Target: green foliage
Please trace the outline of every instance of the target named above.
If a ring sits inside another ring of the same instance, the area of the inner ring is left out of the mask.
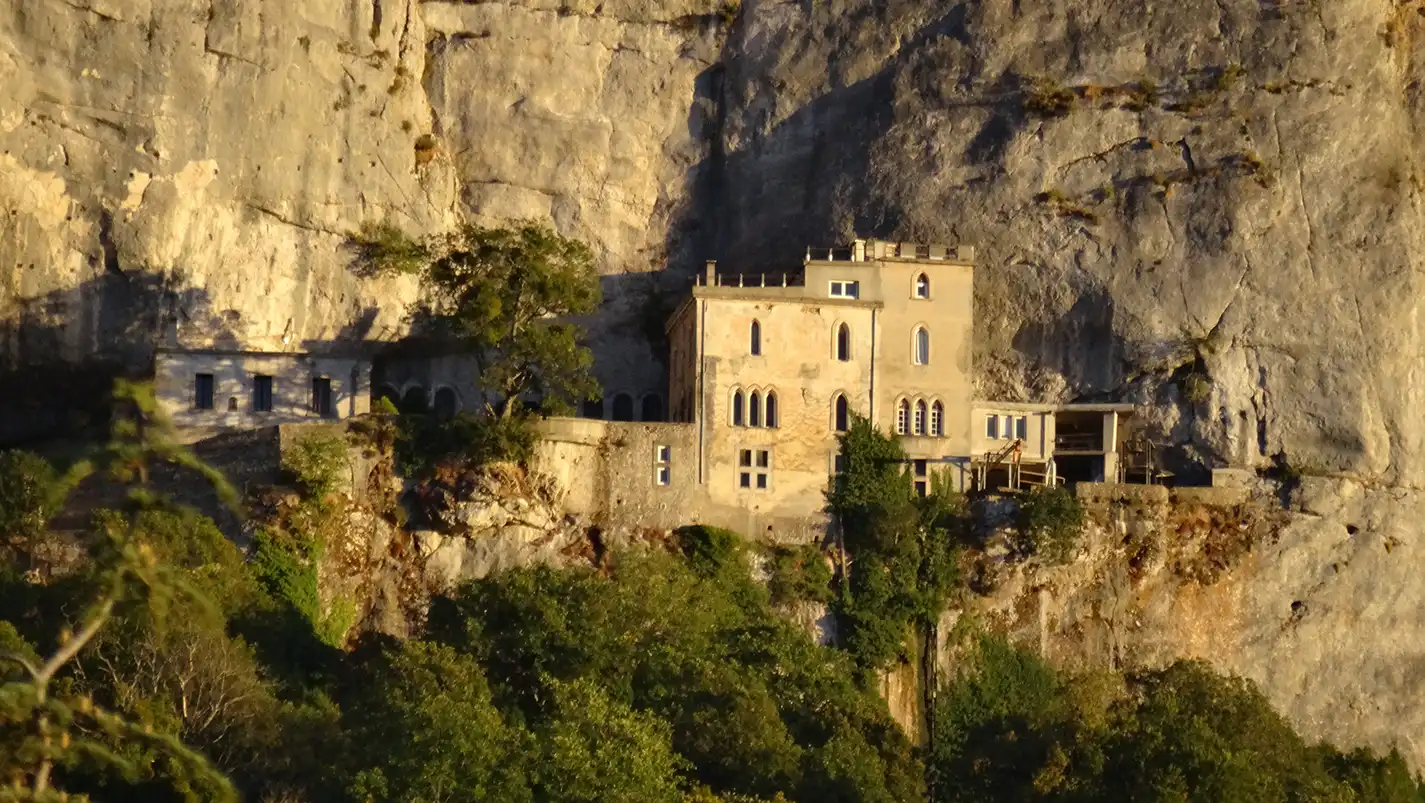
[[[1037,556],[1051,563],[1061,563],[1068,560],[1079,543],[1085,521],[1085,514],[1082,506],[1070,491],[1062,487],[1041,486],[1032,489],[1019,498],[1016,528],[1011,544],[1022,557]]]
[[[833,606],[838,615],[846,647],[864,669],[882,668],[905,658],[913,626],[925,626],[938,619],[953,588],[958,584],[958,533],[965,508],[962,499],[938,484],[936,494],[922,501],[914,498],[910,477],[905,471],[905,456],[897,440],[876,430],[867,420],[856,416],[840,439],[843,470],[828,497],[828,508],[838,519],[850,562],[847,580]]]
[[[507,726],[492,703],[488,685],[477,662],[443,645],[413,642],[382,661],[361,686],[360,695],[346,706],[342,720],[355,751],[350,789],[354,800],[399,800],[417,803],[530,799],[520,757],[528,737],[516,727]]]
[[[348,235],[348,240],[356,254],[358,272],[370,276],[414,274],[422,270],[431,257],[428,247],[409,238],[396,226],[388,221],[367,221],[359,230]]]
[[[1023,108],[1029,113],[1039,117],[1054,118],[1066,116],[1071,112],[1077,99],[1073,91],[1064,87],[1052,79],[1045,77],[1035,77],[1030,80],[1023,96]]]
[[[736,19],[741,9],[741,0],[728,0],[717,7],[717,14],[722,23],[726,25],[732,24]]]
[[[1380,759],[1364,749],[1345,756],[1327,745],[1309,747],[1283,720],[1249,681],[1215,674],[1201,662],[1182,662],[1125,676],[1067,675],[1054,671],[1037,656],[989,636],[975,644],[960,673],[943,688],[937,700],[936,737],[930,751],[935,802],[1150,800],[1196,802],[1245,800],[1407,802],[1425,801],[1425,789],[1394,754]]]
[[[744,556],[745,552],[742,536],[727,529],[703,525],[684,526],[675,531],[676,542],[690,568],[703,577],[712,578],[719,577],[730,568],[745,571]]]
[[[499,401],[504,417],[517,413],[520,399],[536,398],[549,409],[562,410],[572,403],[597,397],[600,391],[590,372],[593,357],[581,341],[582,330],[568,319],[594,313],[602,297],[592,251],[581,242],[561,236],[538,223],[524,222],[508,228],[487,228],[466,224],[447,234],[416,243],[384,223],[352,236],[360,264],[375,272],[419,272],[425,292],[423,300],[411,311],[418,330],[452,339],[478,362],[481,387],[487,397]]]
[[[810,544],[798,546],[775,546],[765,549],[769,571],[768,587],[773,604],[784,605],[799,601],[826,603],[832,599],[831,581],[832,574],[825,555],[817,545]]]
[[[58,510],[65,496],[65,489],[58,474],[50,464],[38,455],[26,451],[9,450],[0,452],[0,544],[10,544],[22,548],[30,544],[43,533],[49,520]]]
[[[397,419],[398,434],[395,446],[398,469],[406,476],[415,477],[429,476],[442,466],[457,468],[472,468],[494,462],[509,462],[524,463],[531,457],[537,438],[532,419],[525,415],[498,417],[482,414],[461,412],[448,419],[425,415],[406,415]]]
[[[342,432],[334,429],[323,428],[302,433],[289,448],[283,450],[282,467],[310,498],[321,499],[340,489],[350,469],[348,447]]]

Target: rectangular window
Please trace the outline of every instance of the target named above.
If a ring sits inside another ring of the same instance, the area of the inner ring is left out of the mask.
[[[833,298],[840,298],[855,299],[859,298],[859,281],[830,281],[829,296]]]
[[[323,417],[333,417],[335,413],[332,395],[331,379],[327,377],[314,377],[312,381],[312,390],[311,411]]]
[[[669,486],[671,481],[671,446],[659,444],[655,446],[654,463],[656,484],[660,486]]]
[[[1015,438],[1022,440],[1027,440],[1027,417],[1020,416],[1015,419]]]
[[[914,475],[919,478],[924,478],[928,476],[928,461],[924,459],[918,459],[913,461]]]
[[[770,475],[771,469],[770,450],[764,449],[744,449],[739,451],[739,461],[738,484],[740,488],[748,489],[767,490],[770,486]]]
[[[831,466],[833,475],[842,475],[845,471],[845,457],[842,453],[837,453],[832,456]]]
[[[273,377],[264,375],[258,375],[254,377],[253,396],[253,412],[271,412],[273,408],[272,394],[273,390]]]
[[[1001,434],[1003,439],[1011,439],[1013,436],[1012,421],[1012,417],[1008,415],[1004,415],[1002,423],[1002,430]]]
[[[992,414],[987,416],[985,434],[986,438],[991,439],[998,439],[999,435],[999,429],[998,425],[999,419],[997,415]]]
[[[200,410],[210,410],[214,409],[215,384],[213,375],[208,373],[200,373],[195,376],[194,408]]]
[[[928,480],[918,479],[914,483],[914,490],[917,496],[923,498],[928,497]]]

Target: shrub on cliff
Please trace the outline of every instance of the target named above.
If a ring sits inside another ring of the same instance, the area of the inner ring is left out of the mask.
[[[64,496],[64,491],[58,474],[48,462],[34,453],[16,450],[0,451],[0,545],[7,544],[14,548],[24,549],[43,533],[50,518],[57,513]]]
[[[1071,557],[1080,540],[1085,522],[1083,506],[1066,488],[1041,486],[1032,489],[1019,498],[1015,533],[1012,538],[1012,545],[1022,557],[1037,556],[1051,563],[1062,563]]]
[[[282,467],[310,498],[319,500],[339,490],[349,468],[349,454],[345,439],[340,432],[332,430],[316,430],[304,433],[282,454]]]

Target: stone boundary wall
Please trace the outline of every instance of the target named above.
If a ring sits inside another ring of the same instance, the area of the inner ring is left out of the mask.
[[[1171,489],[1171,497],[1174,502],[1180,504],[1197,504],[1222,507],[1233,507],[1247,502],[1250,496],[1249,488],[1243,487],[1184,487]]]
[[[1250,496],[1249,488],[1241,487],[1198,487],[1194,486],[1171,488],[1159,485],[1154,486],[1120,483],[1079,482],[1075,487],[1075,497],[1086,503],[1098,503],[1121,502],[1149,505],[1184,504],[1195,504],[1220,507],[1233,507],[1247,502]]]

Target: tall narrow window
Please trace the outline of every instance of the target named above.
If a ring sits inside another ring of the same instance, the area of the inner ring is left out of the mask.
[[[998,439],[999,435],[999,429],[998,425],[999,419],[998,415],[989,414],[986,419],[985,437],[988,439]]]
[[[1013,438],[1013,429],[1012,416],[1007,415],[1002,416],[1001,427],[1001,435],[1003,439],[1009,439]]]
[[[253,412],[271,412],[273,408],[273,376],[258,375],[254,377],[253,394]]]
[[[642,399],[641,406],[641,417],[643,421],[650,422],[662,421],[664,417],[661,397],[657,394],[649,394]]]
[[[762,351],[760,321],[753,320],[750,327],[750,354],[754,356],[761,355]]]
[[[194,407],[199,410],[212,410],[214,406],[215,387],[213,374],[207,373],[200,373],[195,375]]]
[[[844,395],[838,393],[835,397],[833,402],[834,422],[835,431],[840,432],[846,432],[849,428],[849,412],[847,399]]]
[[[927,407],[924,401],[916,401],[914,413],[914,434],[918,436],[925,434],[925,429],[927,413]]]
[[[898,404],[897,408],[896,431],[898,435],[903,435],[907,434],[909,426],[910,410],[910,404],[908,400],[901,399]]]
[[[748,412],[748,426],[755,427],[761,426],[761,416],[762,410],[760,392],[754,391],[749,396]]]
[[[944,408],[942,403],[937,400],[932,404],[930,414],[930,434],[935,437],[944,437]]]
[[[1015,418],[1015,438],[1022,440],[1027,440],[1027,417],[1020,416]]]
[[[439,419],[448,419],[453,418],[460,408],[459,398],[455,390],[449,387],[441,387],[436,390],[433,400],[433,412]]]
[[[837,360],[845,362],[851,360],[851,339],[849,325],[843,322],[838,325],[836,339],[836,356]]]
[[[918,365],[925,365],[930,363],[930,336],[928,330],[923,327],[916,327],[914,335],[914,363]]]
[[[732,404],[732,425],[736,427],[744,426],[744,397],[741,390],[737,390],[733,395]]]
[[[324,417],[333,417],[335,413],[332,394],[331,379],[327,377],[313,377],[312,382],[311,412]]]
[[[778,425],[778,400],[775,391],[768,391],[765,400],[765,414],[764,418],[765,426],[769,428],[776,428]]]
[[[628,394],[624,393],[615,394],[612,405],[612,420],[616,421],[629,422],[634,420],[634,410],[632,397]]]
[[[921,299],[928,299],[930,296],[930,282],[927,274],[922,273],[917,276],[915,284],[915,297]]]

